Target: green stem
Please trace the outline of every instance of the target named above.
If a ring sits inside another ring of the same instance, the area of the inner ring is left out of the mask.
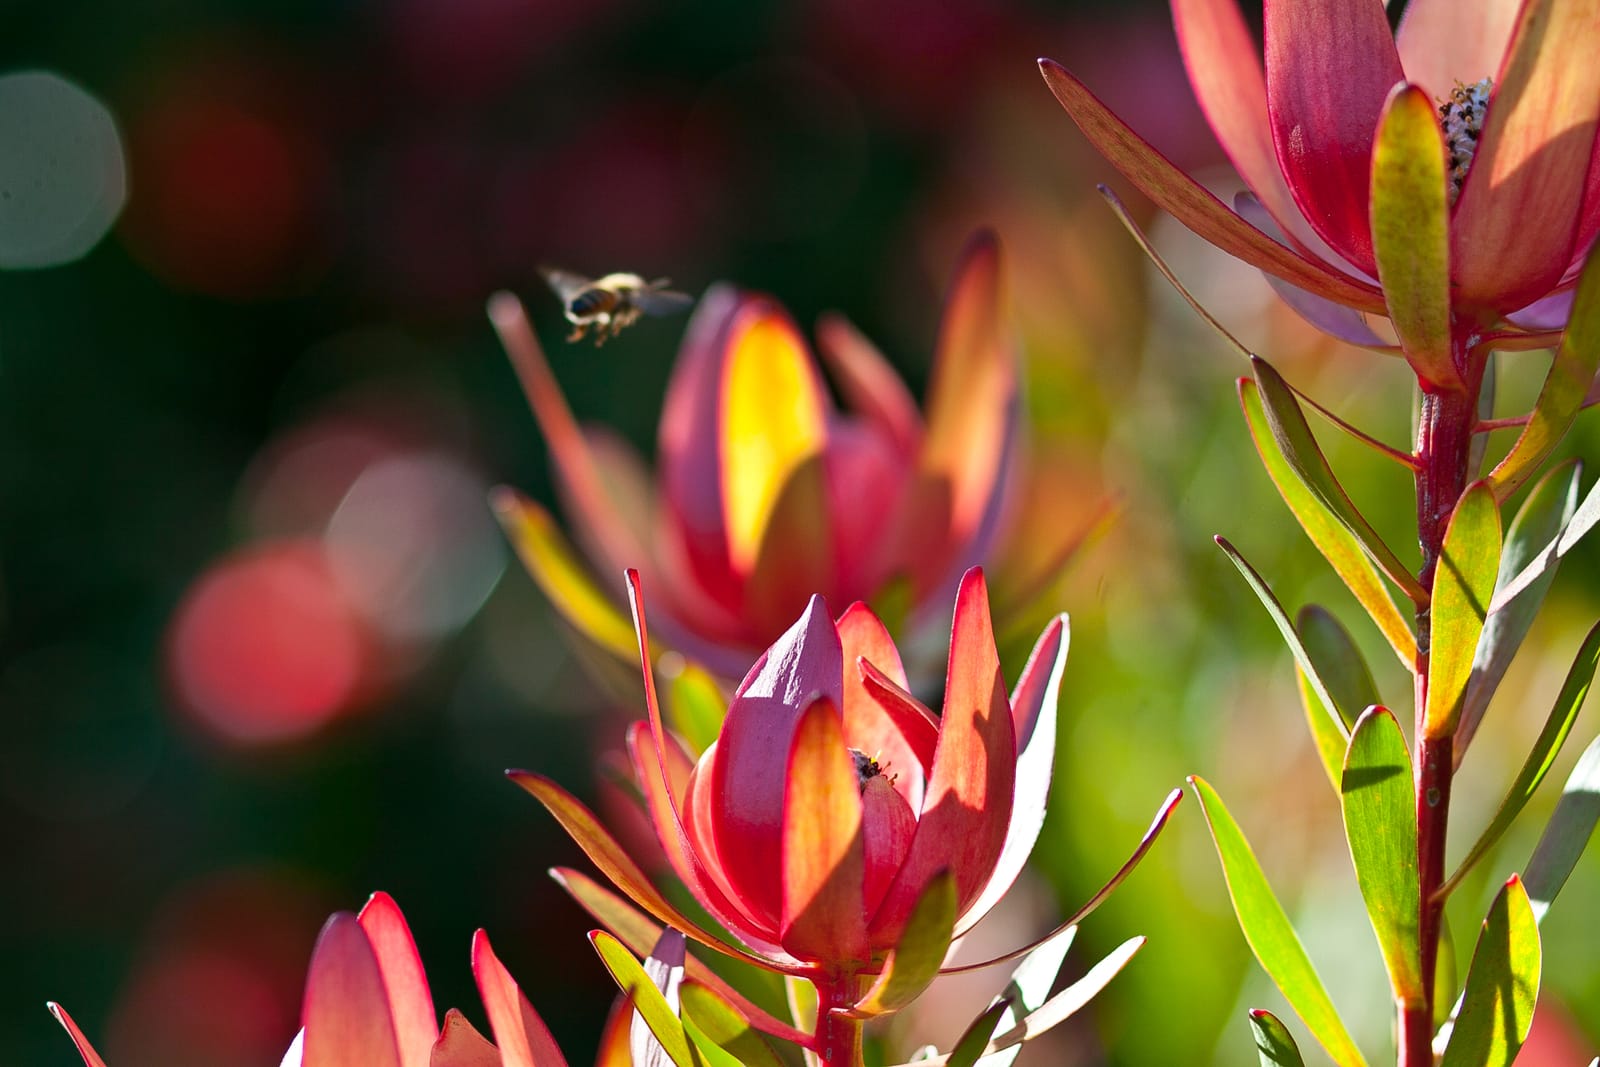
[[[1417,643],[1415,674],[1414,788],[1418,835],[1419,898],[1418,903],[1419,950],[1423,995],[1420,1002],[1399,1003],[1399,1067],[1432,1067],[1432,1046],[1435,973],[1444,901],[1433,899],[1445,876],[1445,851],[1453,760],[1451,736],[1432,738],[1425,735],[1425,715],[1431,663],[1431,609],[1423,607],[1416,613]],[[1459,324],[1452,337],[1456,365],[1466,386],[1460,391],[1434,391],[1425,384],[1417,433],[1415,480],[1421,568],[1418,581],[1431,590],[1446,529],[1456,504],[1471,477],[1470,451],[1484,369],[1484,353],[1472,347],[1465,327]]]

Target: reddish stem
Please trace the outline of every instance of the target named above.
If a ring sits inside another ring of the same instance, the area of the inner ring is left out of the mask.
[[[819,975],[812,979],[819,999],[816,1033],[818,1058],[825,1067],[860,1067],[863,1063],[863,1023],[830,1010],[848,1008],[857,1001],[860,991],[860,979],[854,975]]]
[[[1423,607],[1416,613],[1417,651],[1415,678],[1414,783],[1418,827],[1419,921],[1419,959],[1422,983],[1421,1002],[1402,1000],[1399,1004],[1399,1067],[1432,1067],[1432,1008],[1443,902],[1433,898],[1443,881],[1451,777],[1453,772],[1452,736],[1427,737],[1425,719],[1431,660],[1431,608]],[[1465,389],[1435,392],[1425,384],[1418,426],[1415,479],[1421,567],[1418,581],[1430,590],[1450,517],[1471,476],[1470,451],[1484,369],[1484,353],[1467,340],[1468,331],[1459,327],[1452,339],[1456,364],[1464,381]]]

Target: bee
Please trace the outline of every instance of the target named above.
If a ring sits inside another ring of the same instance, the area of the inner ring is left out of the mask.
[[[648,281],[635,273],[613,273],[594,279],[563,270],[544,267],[539,272],[562,302],[565,317],[574,327],[566,340],[575,341],[583,339],[591,328],[597,348],[638,320],[641,315],[669,315],[685,309],[693,302],[689,295],[665,288],[671,282],[664,278]]]

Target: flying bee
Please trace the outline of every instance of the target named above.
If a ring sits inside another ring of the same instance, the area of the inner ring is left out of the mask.
[[[655,316],[672,314],[686,309],[692,302],[690,295],[665,288],[671,282],[664,278],[648,281],[635,273],[611,273],[594,280],[571,272],[545,267],[539,272],[562,302],[565,318],[574,326],[567,341],[580,341],[592,327],[597,348],[635,322],[644,314]]]

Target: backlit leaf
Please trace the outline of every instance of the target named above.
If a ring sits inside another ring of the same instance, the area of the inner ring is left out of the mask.
[[[657,677],[665,682],[663,689],[663,710],[671,726],[697,755],[703,753],[716,739],[727,710],[727,703],[713,675],[698,663],[664,654],[658,664]]]
[[[1342,776],[1342,801],[1346,834],[1357,878],[1396,999],[1411,1004],[1424,1002],[1422,977],[1417,968],[1419,956],[1418,905],[1420,894],[1416,864],[1418,831],[1407,742],[1396,719],[1386,708],[1375,706],[1362,715],[1353,732]]]
[[[1513,875],[1496,897],[1485,920],[1469,968],[1462,1005],[1439,1067],[1505,1067],[1513,1062],[1531,1024],[1540,979],[1541,949],[1538,928],[1526,890],[1518,877]]]
[[[1462,384],[1451,359],[1449,210],[1445,165],[1447,159],[1435,106],[1423,88],[1402,83],[1391,90],[1380,119],[1372,150],[1370,212],[1373,251],[1390,318],[1408,362],[1419,377],[1440,387],[1459,389]]]
[[[1007,999],[991,1005],[976,1019],[972,1022],[953,1046],[946,1063],[946,1067],[972,1067],[983,1053],[1010,1005]]]
[[[781,1067],[782,1061],[761,1034],[751,1026],[736,1008],[710,988],[691,980],[684,983],[680,990],[683,1020],[687,1029],[692,1025],[698,1032],[717,1046],[736,1057],[736,1061],[754,1067]],[[696,1037],[692,1029],[689,1035],[704,1052],[704,1046]]]
[[[1440,890],[1441,894],[1448,893],[1500,838],[1531,798],[1548,773],[1572,728],[1600,664],[1600,623],[1588,633],[1571,667],[1543,728],[1518,775],[1491,821],[1455,872]]]
[[[1252,379],[1240,378],[1239,391],[1251,437],[1274,484],[1307,535],[1374,622],[1408,671],[1415,669],[1416,641],[1409,624],[1396,606],[1375,564],[1348,530],[1292,471],[1268,424],[1257,385]]]
[[[937,974],[948,949],[956,917],[956,892],[953,876],[943,871],[933,878],[918,899],[895,946],[890,952],[877,979],[848,1014],[860,1018],[867,1018],[900,1010],[922,993]]]
[[[1428,738],[1441,738],[1454,732],[1493,592],[1502,548],[1499,508],[1487,483],[1481,481],[1467,488],[1457,503],[1446,530],[1434,577],[1431,613],[1432,639],[1424,731]]]
[[[1284,609],[1264,580],[1225,538],[1217,537],[1216,542],[1228,556],[1256,594],[1283,636],[1297,665],[1318,703],[1316,711],[1319,717],[1313,721],[1313,737],[1318,740],[1318,748],[1331,781],[1340,780],[1343,751],[1348,744],[1349,732],[1337,708],[1337,704]],[[1332,738],[1338,738],[1337,752]]]
[[[1562,796],[1526,867],[1524,879],[1536,919],[1541,921],[1566,881],[1588,843],[1600,818],[1600,736],[1596,736],[1583,752],[1565,784]]]
[[[638,960],[618,941],[604,931],[591,931],[589,938],[602,961],[624,994],[630,998],[636,1011],[660,1043],[662,1049],[676,1067],[697,1067],[701,1061],[691,1051],[690,1043],[676,1014]]]
[[[1290,387],[1267,362],[1252,355],[1252,365],[1268,426],[1290,469],[1301,482],[1351,534],[1382,572],[1417,604],[1427,603],[1429,594],[1385,543],[1351,501],[1329,467]]]
[[[1303,1061],[1291,1034],[1281,1021],[1265,1009],[1253,1009],[1248,1013],[1261,1067],[1303,1067]]]
[[[1243,834],[1214,789],[1198,776],[1189,779],[1204,813],[1224,873],[1230,898],[1242,931],[1255,956],[1316,1039],[1340,1067],[1366,1063],[1344,1025]]]
[[[1458,766],[1505,672],[1535,618],[1554,577],[1558,558],[1555,553],[1562,530],[1568,526],[1577,507],[1580,464],[1575,459],[1550,470],[1532,489],[1508,529],[1496,579],[1495,591],[1477,648],[1456,731],[1454,754]],[[1502,602],[1504,591],[1535,559],[1548,554],[1549,561],[1536,578]]]
[[[1306,605],[1298,615],[1295,627],[1305,649],[1334,702],[1341,722],[1348,730],[1366,708],[1380,702],[1375,684],[1358,648],[1338,620],[1319,605]],[[1297,670],[1297,683],[1313,739],[1335,790],[1340,787],[1340,771],[1345,755],[1347,733],[1340,731],[1325,711],[1305,672]]]

